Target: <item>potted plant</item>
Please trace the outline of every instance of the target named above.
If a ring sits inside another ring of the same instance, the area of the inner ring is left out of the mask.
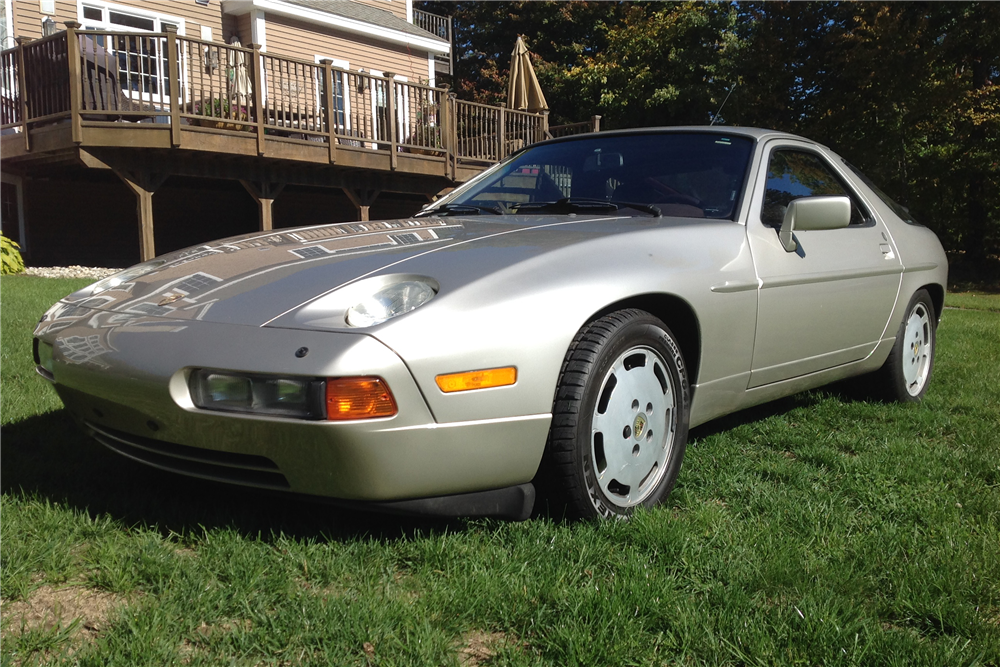
[[[194,114],[203,118],[194,119],[193,122],[204,127],[212,127],[219,129],[242,131],[252,131],[252,127],[231,121],[249,121],[247,106],[230,105],[229,99],[219,98],[213,98],[209,100],[203,100],[195,103],[193,109]]]
[[[409,152],[422,155],[435,155],[441,151],[433,149],[443,149],[441,130],[439,126],[427,124],[419,124],[414,127],[410,136],[406,139],[405,143],[410,144]]]

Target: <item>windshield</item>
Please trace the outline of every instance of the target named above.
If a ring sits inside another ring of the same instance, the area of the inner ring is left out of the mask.
[[[465,214],[475,212],[532,214],[589,211],[595,202],[610,202],[619,205],[595,209],[604,212],[613,212],[631,203],[668,216],[720,218],[732,218],[739,201],[753,147],[752,139],[716,133],[675,133],[623,135],[588,135],[584,138],[531,147],[427,210],[428,215],[436,211]]]

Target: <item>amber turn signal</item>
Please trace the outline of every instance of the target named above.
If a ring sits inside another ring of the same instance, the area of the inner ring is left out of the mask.
[[[513,385],[517,378],[517,369],[513,367],[497,368],[442,375],[436,376],[436,382],[442,392],[448,393],[503,386]]]
[[[327,420],[334,421],[390,417],[396,414],[398,410],[393,396],[385,381],[377,377],[348,377],[344,378],[334,378],[326,380],[326,404]]]

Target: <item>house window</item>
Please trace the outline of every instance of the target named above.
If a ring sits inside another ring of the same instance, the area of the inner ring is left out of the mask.
[[[323,60],[328,59],[332,60],[333,70],[332,74],[333,84],[333,98],[334,108],[331,115],[331,121],[334,126],[334,132],[342,134],[349,134],[351,126],[350,117],[350,105],[349,98],[345,94],[347,87],[347,71],[350,64],[346,61],[316,54],[314,62],[319,63]],[[322,95],[322,85],[316,85],[317,94]],[[322,107],[324,101],[318,100],[318,107]]]
[[[159,101],[170,93],[167,76],[166,45],[164,39],[139,35],[106,36],[98,35],[93,38],[95,46],[105,49],[117,58],[119,82],[123,90],[133,98]],[[184,20],[178,17],[95,1],[80,5],[80,16],[84,29],[135,33],[148,32],[163,32],[169,27],[176,29],[179,34],[184,35]]]

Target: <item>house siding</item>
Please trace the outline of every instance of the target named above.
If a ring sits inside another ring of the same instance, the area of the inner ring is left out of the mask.
[[[12,2],[14,36],[35,39],[42,38],[42,21],[44,16],[41,12],[41,5],[38,1],[24,0]],[[55,14],[51,17],[56,21],[58,30],[64,29],[64,22],[70,20],[77,20],[77,5],[76,1],[56,0],[55,5]]]
[[[194,2],[180,2],[169,0],[114,0],[113,4],[181,18],[185,20],[185,32],[187,36],[199,38],[201,26],[211,27],[214,40],[221,41],[230,35],[224,33],[226,18],[231,21],[231,17],[224,17],[219,2],[211,3],[207,6],[199,5]],[[42,37],[42,20],[41,3],[31,0],[19,0],[13,3],[14,25],[15,35],[35,39]],[[74,20],[81,21],[82,17],[78,13],[78,4],[73,0],[56,0],[55,5],[55,13],[53,17],[59,30],[65,29],[65,21]]]
[[[390,72],[407,77],[410,82],[417,83],[428,78],[428,55],[426,51],[417,50],[401,45],[388,44],[371,38],[326,27],[316,26],[294,19],[272,15],[266,15],[267,52],[272,55],[296,58],[312,62],[317,55],[348,61],[352,70],[362,68]]]
[[[252,19],[252,15],[249,13],[233,17],[227,17],[233,19],[233,29],[243,45],[248,45],[253,42]]]

